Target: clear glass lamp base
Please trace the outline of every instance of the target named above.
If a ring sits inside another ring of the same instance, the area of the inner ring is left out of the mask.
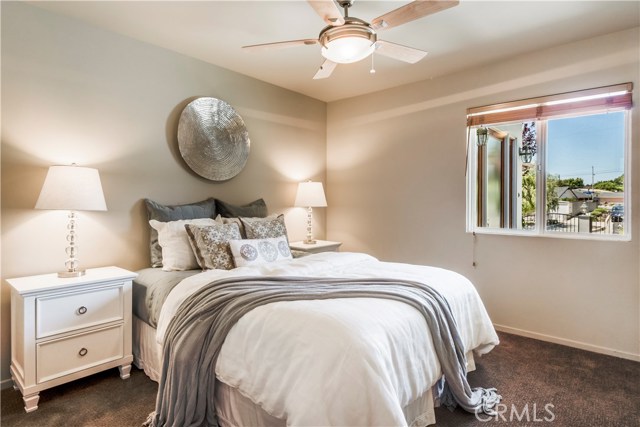
[[[66,271],[58,272],[58,277],[61,278],[67,278],[78,277],[82,276],[86,274],[86,270],[82,269],[84,270]]]

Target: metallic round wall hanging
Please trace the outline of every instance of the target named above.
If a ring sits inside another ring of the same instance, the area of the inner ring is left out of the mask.
[[[250,142],[248,132],[240,115],[227,103],[216,98],[202,97],[190,102],[181,113],[178,126],[178,142],[181,155],[189,167],[200,176],[215,181],[222,181],[230,179],[237,175],[245,166],[250,150]]]

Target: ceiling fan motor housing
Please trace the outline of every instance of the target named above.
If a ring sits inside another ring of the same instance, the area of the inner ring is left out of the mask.
[[[357,62],[369,56],[375,49],[375,44],[377,41],[377,35],[374,29],[366,22],[357,18],[350,18],[345,18],[345,24],[338,26],[327,26],[320,32],[319,41],[322,47],[322,55],[326,58],[334,62],[343,64]]]

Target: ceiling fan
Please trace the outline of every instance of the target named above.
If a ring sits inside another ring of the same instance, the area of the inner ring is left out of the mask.
[[[369,56],[374,52],[398,60],[413,64],[419,61],[427,55],[425,51],[382,40],[378,40],[377,36],[378,32],[404,24],[423,17],[458,5],[459,0],[415,0],[410,3],[396,9],[374,19],[370,23],[358,18],[349,16],[349,9],[353,4],[355,0],[337,0],[338,4],[344,9],[344,17],[333,0],[306,0],[316,12],[328,25],[321,30],[317,39],[305,39],[244,46],[243,49],[255,51],[293,47],[303,45],[321,45],[321,52],[325,60],[313,78],[320,79],[329,77],[337,65],[357,62]]]

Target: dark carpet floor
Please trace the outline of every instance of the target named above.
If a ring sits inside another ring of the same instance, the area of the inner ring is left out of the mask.
[[[485,356],[477,360],[477,370],[468,375],[472,386],[495,386],[503,397],[500,416],[490,418],[484,415],[480,419],[459,409],[452,412],[442,408],[436,408],[437,426],[476,427],[498,424],[518,426],[615,427],[640,427],[640,363],[602,355],[526,338],[500,333],[501,345]],[[24,412],[20,393],[11,389],[1,390],[0,422],[3,427],[59,426],[72,427],[80,426],[111,427],[140,426],[154,406],[157,384],[148,379],[143,372],[134,368],[130,379],[122,381],[118,375],[118,370],[114,369],[42,392],[38,410],[29,414]]]
[[[484,415],[481,420],[457,408],[453,413],[443,408],[436,408],[437,426],[453,426],[476,427],[496,424],[526,426],[539,426],[550,425],[568,427],[640,427],[640,363],[499,332],[501,344],[488,354],[476,360],[477,369],[467,375],[471,386],[496,387],[503,398],[502,414],[487,421]]]

